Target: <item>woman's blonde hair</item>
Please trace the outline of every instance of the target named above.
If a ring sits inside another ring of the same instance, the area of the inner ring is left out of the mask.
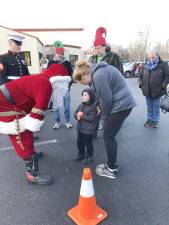
[[[76,81],[81,81],[83,76],[90,73],[90,65],[87,61],[83,60],[79,60],[75,63],[75,67],[73,73],[73,79]]]

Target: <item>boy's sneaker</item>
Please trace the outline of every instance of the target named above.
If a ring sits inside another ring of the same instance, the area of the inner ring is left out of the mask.
[[[152,121],[151,126],[153,128],[158,128],[158,123],[153,121]]]
[[[68,123],[65,123],[65,125],[68,129],[73,127],[71,123],[70,122],[66,122]]]
[[[53,129],[57,129],[60,128],[60,123],[56,122],[53,127]]]
[[[100,164],[102,165],[98,165],[95,170],[95,173],[100,176],[104,176],[112,179],[116,179],[117,178],[117,174],[115,173],[117,173],[116,169],[112,169],[108,168],[106,164]]]
[[[94,158],[92,157],[87,157],[83,159],[82,162],[83,164],[87,164],[93,162],[94,160]]]
[[[148,119],[144,124],[145,127],[151,127],[152,123],[152,122],[153,121]]]
[[[83,155],[77,155],[77,157],[73,160],[76,161],[81,161],[85,159],[85,156]]]

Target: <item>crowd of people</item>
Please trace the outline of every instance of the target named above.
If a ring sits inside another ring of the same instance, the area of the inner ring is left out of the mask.
[[[127,85],[123,76],[123,67],[121,59],[119,55],[111,50],[110,46],[106,42],[107,30],[103,27],[99,27],[96,31],[95,38],[93,44],[93,55],[88,60],[78,60],[73,71],[71,63],[64,58],[64,49],[63,44],[59,41],[54,42],[55,52],[54,57],[48,61],[47,68],[35,76],[30,76],[26,62],[20,54],[23,37],[16,35],[9,35],[9,52],[0,56],[0,134],[7,134],[18,156],[23,160],[25,167],[27,181],[34,184],[43,185],[48,185],[52,183],[52,177],[48,175],[41,175],[39,171],[38,162],[40,158],[44,154],[35,152],[33,133],[39,131],[44,121],[44,113],[50,107],[53,109],[55,122],[52,129],[59,129],[61,125],[61,121],[60,108],[64,107],[64,120],[65,125],[68,129],[73,127],[70,120],[71,116],[71,108],[70,89],[73,79],[77,82],[89,86],[81,92],[81,101],[74,113],[74,117],[77,122],[77,155],[74,161],[80,161],[84,164],[92,163],[94,160],[94,153],[93,140],[97,135],[99,123],[103,125],[103,136],[107,157],[107,162],[97,165],[95,169],[96,175],[103,176],[116,180],[118,173],[117,151],[118,147],[116,137],[124,122],[136,105],[136,103]],[[168,64],[162,60],[157,53],[152,51],[147,54],[144,66],[140,72],[139,85],[146,99],[147,113],[147,118],[144,126],[147,127],[157,128],[160,121],[160,97],[166,93],[167,86],[169,82],[169,71]]]

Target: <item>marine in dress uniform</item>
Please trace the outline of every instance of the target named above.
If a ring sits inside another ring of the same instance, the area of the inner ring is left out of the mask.
[[[70,82],[70,77],[68,76],[68,72],[64,66],[60,64],[52,64],[47,70],[42,73],[35,76],[25,76],[19,79],[14,80],[6,83],[0,87],[0,134],[8,134],[12,144],[18,156],[24,160],[26,171],[26,177],[28,181],[34,184],[43,185],[47,185],[52,183],[52,178],[49,176],[44,176],[40,175],[38,165],[38,158],[34,150],[34,146],[33,133],[39,131],[44,121],[44,114],[48,107],[48,104],[52,93],[58,85],[64,87],[65,83]]]
[[[23,76],[29,75],[29,72],[27,64],[25,60],[21,55],[20,53],[21,49],[21,47],[24,37],[17,35],[8,35],[9,44],[10,48],[8,52],[8,53],[0,55],[0,62],[3,66],[3,70],[0,73],[2,81],[2,83],[5,83],[12,80],[17,79]]]

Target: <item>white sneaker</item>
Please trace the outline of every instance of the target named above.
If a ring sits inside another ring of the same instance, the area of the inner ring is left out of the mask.
[[[53,129],[58,129],[60,127],[60,123],[58,123],[56,122],[53,127]]]
[[[73,127],[71,123],[70,122],[66,122],[68,123],[65,123],[65,125],[68,129]]]
[[[112,179],[116,179],[117,177],[117,171],[114,169],[112,169],[108,168],[106,164],[101,164],[97,166],[96,165],[95,172],[97,175],[107,177]]]
[[[107,168],[107,163],[103,164],[101,164],[96,167],[99,168],[104,169],[106,165]],[[118,172],[119,170],[118,164],[119,163],[115,162],[115,166],[114,171]]]

